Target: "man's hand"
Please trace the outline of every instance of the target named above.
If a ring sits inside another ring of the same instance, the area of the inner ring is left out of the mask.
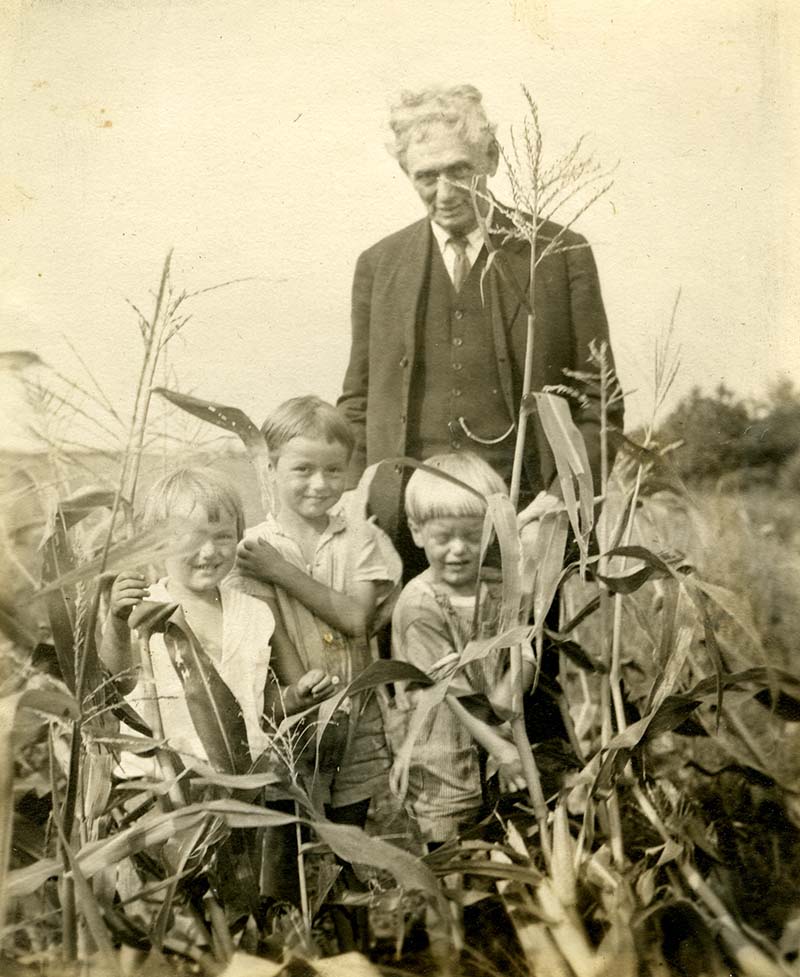
[[[264,539],[260,538],[256,540],[246,539],[240,542],[237,548],[237,568],[249,575],[266,583],[280,583],[281,570],[287,565],[285,560],[278,550]]]
[[[109,613],[118,621],[127,622],[132,610],[150,595],[144,575],[123,571],[116,578],[112,586],[110,593]]]

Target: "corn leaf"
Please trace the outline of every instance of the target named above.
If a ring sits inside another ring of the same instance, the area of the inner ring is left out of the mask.
[[[205,822],[201,821],[192,829],[175,837],[176,848],[171,854],[173,869],[155,923],[152,944],[155,949],[160,952],[163,946],[175,896],[179,882],[189,860],[206,832],[207,826]]]
[[[132,609],[128,621],[129,627],[137,631],[144,636],[154,633],[163,633],[168,622],[178,610],[180,605],[176,602],[164,602],[142,601]]]
[[[29,350],[11,350],[0,352],[0,369],[12,371],[19,370],[35,366],[45,366],[44,362],[38,354]]]
[[[566,801],[562,799],[556,806],[553,818],[552,851],[550,872],[555,893],[563,907],[575,906],[577,897],[577,883],[574,866],[574,845],[569,826]]]
[[[658,707],[673,690],[687,660],[692,645],[693,633],[693,627],[689,625],[682,625],[678,628],[676,637],[667,659],[661,666],[652,691],[649,697],[651,704],[650,712]]]
[[[535,627],[531,625],[518,625],[491,637],[470,640],[461,653],[456,669],[462,668],[471,662],[485,657],[490,653],[501,648],[509,648],[516,645],[529,644],[535,637]]]
[[[198,398],[162,387],[155,387],[151,392],[163,397],[174,405],[198,418],[238,436],[247,448],[262,447],[264,443],[260,430],[246,414],[238,408],[224,405]]]
[[[646,547],[638,545],[626,545],[616,547],[608,551],[604,556],[609,559],[617,556],[637,559],[641,561],[660,577],[672,577],[678,580],[682,579],[679,573],[680,567],[673,567],[665,559]]]
[[[599,609],[601,601],[599,594],[592,598],[567,622],[559,633],[559,635],[565,635],[570,633],[583,623],[589,617]]]
[[[155,387],[152,392],[158,394],[176,406],[192,415],[238,436],[244,445],[257,474],[262,504],[265,512],[272,512],[274,508],[273,495],[269,475],[270,468],[269,455],[265,440],[259,429],[249,417],[240,409],[197,398],[162,387]]]
[[[25,651],[32,652],[38,643],[38,638],[20,618],[15,609],[0,597],[0,632],[8,638],[12,644]]]
[[[420,685],[429,686],[433,684],[433,680],[425,673],[415,666],[403,661],[389,660],[378,660],[371,663],[355,678],[351,682],[345,691],[348,696],[392,682],[403,681],[411,681]]]
[[[338,857],[352,863],[366,864],[389,872],[405,891],[421,891],[429,897],[444,919],[448,914],[447,905],[433,873],[419,858],[379,838],[369,836],[361,829],[354,826],[316,820],[311,823],[312,827],[322,840],[328,844]]]
[[[94,570],[84,574],[84,567],[79,568],[67,532],[93,512],[97,506],[107,506],[114,494],[105,491],[89,490],[57,503],[51,512],[48,522],[48,529],[42,542],[43,558],[42,578],[45,585],[39,594],[44,596],[61,674],[70,691],[75,692],[82,666],[83,672],[83,687],[93,695],[103,684],[104,676],[96,651],[94,628],[96,622],[91,613],[86,624],[88,632],[83,643],[87,661],[79,663],[79,649],[75,630],[76,582],[88,576],[94,579],[100,566],[97,560]]]
[[[110,976],[121,973],[118,959],[115,953],[109,932],[104,922],[101,909],[94,893],[81,870],[75,855],[59,824],[58,826],[61,846],[69,864],[76,894],[76,901],[99,952],[105,972]]]
[[[183,685],[191,718],[212,766],[224,774],[246,774],[250,768],[250,758],[244,721],[239,704],[186,622],[180,606],[176,603],[142,601],[131,613],[128,623],[148,641],[153,632],[163,633],[166,646],[173,665]]]
[[[567,403],[564,398],[549,393],[534,393],[539,419],[554,456],[560,485],[575,537],[580,549],[582,569],[588,556],[588,545],[594,518],[594,497],[592,476],[585,445],[581,434],[573,420]]]
[[[174,540],[192,525],[186,520],[179,519],[165,521],[134,537],[111,546],[104,562],[102,555],[71,568],[52,578],[48,578],[46,585],[36,592],[37,597],[46,596],[56,589],[71,587],[80,582],[95,579],[102,571],[107,578],[123,570],[159,561],[166,555],[182,555],[191,551],[192,543],[187,543],[185,547],[176,546]]]
[[[727,673],[722,680],[724,688],[736,689],[749,684],[763,687],[764,691],[769,691],[771,679],[777,680],[785,693],[794,697],[800,697],[800,679],[790,673],[780,669],[763,666],[759,666],[734,673]],[[706,696],[716,689],[716,676],[701,680],[685,694],[691,696]]]
[[[509,498],[499,493],[494,493],[487,497],[487,515],[490,516],[496,532],[501,554],[502,572],[501,606],[499,627],[503,632],[518,624],[522,597],[522,581],[521,570],[522,554],[515,510]]]
[[[277,826],[296,822],[296,816],[231,800],[227,801],[212,801],[188,805],[171,812],[152,812],[142,817],[132,826],[105,839],[84,845],[76,854],[77,862],[84,877],[89,878],[111,864],[115,864],[143,850],[156,847],[182,832],[191,830],[215,814],[234,827]],[[57,859],[43,859],[31,865],[8,874],[8,896],[16,898],[35,892],[49,877],[61,875],[64,863]]]
[[[46,722],[49,716],[79,716],[78,706],[73,697],[56,691],[44,690],[24,690],[0,699],[0,930],[4,927],[8,893],[7,883],[14,814],[13,794],[14,778],[14,752],[12,747],[15,725],[20,710],[27,708],[43,714],[42,723]]]
[[[777,693],[771,688],[760,690],[753,698],[783,721],[796,723],[800,721],[800,698],[788,694],[783,689],[778,689]]]
[[[643,564],[631,568],[622,573],[613,575],[595,574],[596,578],[605,584],[609,591],[625,595],[633,594],[651,579],[662,579],[667,575],[651,565]]]
[[[720,586],[712,584],[697,577],[692,577],[694,586],[701,591],[741,629],[758,650],[762,648],[761,638],[754,623],[751,609],[745,597]]]
[[[49,510],[45,535],[45,539],[54,534],[59,527],[65,532],[71,529],[98,508],[112,508],[115,497],[115,493],[106,489],[100,489],[89,487],[80,490],[72,495],[60,500]]]
[[[591,789],[591,796],[602,796],[611,788],[615,776],[619,774],[632,753],[654,737],[676,729],[689,717],[702,702],[702,697],[686,694],[667,695],[652,711],[611,739],[602,753],[599,768]]]
[[[74,857],[74,863],[85,878],[90,878],[104,867],[147,848],[160,844],[176,834],[194,830],[204,821],[216,815],[231,828],[275,827],[306,820],[293,815],[230,799],[225,799],[187,806],[177,811],[147,815],[130,828],[107,839],[85,845]],[[405,889],[422,891],[431,898],[441,911],[445,904],[433,874],[418,858],[381,839],[368,836],[362,829],[353,826],[334,824],[324,819],[307,821],[318,835],[342,859],[369,865],[388,871]],[[51,874],[58,875],[63,867],[53,859],[15,873],[10,891],[16,897],[35,890]]]
[[[74,595],[67,596],[60,586],[50,590],[45,586],[47,593],[46,605],[54,644],[62,678],[70,690],[75,693],[76,685],[76,675],[74,621]],[[52,524],[52,532],[47,535],[43,542],[43,556],[42,579],[47,584],[60,578],[76,568],[76,562],[64,528],[56,518]]]
[[[557,650],[579,668],[585,671],[603,674],[607,673],[608,669],[602,662],[596,660],[580,645],[576,642],[568,639],[561,639],[555,632],[545,631],[557,647]]]
[[[568,515],[564,512],[546,513],[540,520],[539,530],[531,552],[526,557],[532,564],[534,579],[532,593],[532,608],[538,637],[543,633],[545,619],[555,597],[561,578],[568,533]]]
[[[315,729],[315,775],[318,771],[324,735],[330,724],[336,711],[347,697],[392,682],[409,681],[425,686],[430,686],[434,684],[431,678],[419,669],[407,662],[384,660],[378,660],[371,663],[343,689],[319,705],[318,717]]]
[[[164,623],[164,641],[172,663],[182,683],[190,716],[212,766],[225,774],[246,774],[251,764],[246,728],[240,705],[185,620],[182,610],[178,607]]]

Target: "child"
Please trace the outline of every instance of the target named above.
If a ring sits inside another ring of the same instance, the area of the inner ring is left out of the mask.
[[[280,681],[285,673],[297,674],[292,649],[275,634],[275,621],[268,606],[227,585],[225,579],[235,563],[236,547],[245,525],[240,497],[224,476],[211,469],[179,469],[156,482],[147,494],[141,524],[145,530],[167,520],[181,520],[182,526],[173,551],[164,560],[166,576],[148,588],[142,574],[124,570],[113,583],[100,654],[129,703],[147,720],[153,715],[152,703],[155,696],[165,739],[189,764],[194,759],[208,761],[205,750],[192,721],[181,682],[160,634],[153,634],[150,643],[154,690],[139,674],[138,646],[132,642],[128,622],[132,609],[143,600],[180,603],[186,621],[241,707],[252,759],[258,758],[270,741],[261,724],[271,664]],[[298,711],[323,699],[333,691],[331,679],[317,668],[297,676],[296,682],[284,690],[283,701],[287,711]]]
[[[410,477],[405,494],[405,509],[413,540],[425,553],[429,568],[406,585],[394,609],[392,627],[392,655],[430,673],[444,659],[460,653],[472,635],[486,502],[471,491],[419,469]],[[461,670],[450,686],[451,694],[429,714],[413,748],[407,796],[425,841],[439,844],[456,834],[460,826],[478,818],[482,801],[478,740],[496,761],[508,785],[521,789],[524,785],[515,747],[458,702],[457,695],[484,693],[493,703],[502,704],[510,691],[503,679],[505,660],[499,650]],[[507,492],[502,479],[487,463],[469,451],[432,456],[425,463],[463,482],[484,495]],[[499,607],[496,587],[482,582],[480,607],[483,632],[492,633]],[[408,688],[398,691],[396,703],[401,710],[412,710],[419,691]],[[532,654],[525,658],[523,682],[532,678]]]
[[[274,480],[276,513],[248,532],[237,553],[241,587],[274,603],[305,668],[323,669],[346,685],[376,657],[377,650],[371,637],[387,618],[402,570],[399,558],[379,529],[364,519],[349,517],[339,505],[355,440],[347,423],[333,406],[311,395],[285,401],[265,422],[262,429],[267,443]],[[372,795],[385,784],[390,763],[380,708],[374,695],[368,693],[346,701],[343,708],[351,710],[344,727],[347,739],[339,755],[320,757],[320,769],[330,781],[329,817],[341,823],[364,825]]]

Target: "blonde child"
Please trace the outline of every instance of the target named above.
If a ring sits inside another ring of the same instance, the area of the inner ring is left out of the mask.
[[[364,519],[349,517],[340,503],[354,442],[350,427],[333,406],[313,396],[293,398],[280,406],[263,424],[274,480],[276,512],[248,531],[237,553],[241,587],[272,602],[306,668],[323,669],[345,686],[378,655],[372,635],[388,617],[402,570],[399,558],[379,529]],[[338,822],[364,825],[371,797],[385,785],[390,763],[380,708],[374,695],[367,693],[346,702],[350,718],[339,718],[346,733],[340,754],[321,756],[321,766],[330,788],[329,816]]]
[[[142,573],[124,570],[113,582],[100,652],[101,658],[130,704],[148,720],[152,715],[153,701],[157,702],[165,739],[189,765],[194,760],[207,761],[206,752],[192,721],[180,678],[173,665],[161,635],[152,635],[150,642],[153,684],[142,677],[137,642],[132,642],[129,625],[131,611],[144,600],[179,603],[187,623],[241,707],[252,759],[258,758],[270,741],[262,726],[270,669],[285,686],[281,698],[287,712],[298,711],[322,700],[334,690],[330,678],[320,669],[301,671],[292,648],[276,628],[269,606],[226,584],[226,579],[235,562],[236,549],[244,528],[243,508],[238,493],[223,475],[211,469],[180,469],[159,479],[146,494],[141,522],[144,530],[168,520],[180,523],[172,550],[164,560],[166,575],[149,587]]]
[[[425,463],[465,483],[482,496],[420,469],[412,473],[405,492],[405,509],[413,541],[424,551],[429,568],[407,583],[394,609],[392,625],[392,655],[431,674],[462,651],[472,635],[486,502],[481,498],[493,493],[507,493],[503,479],[485,462],[470,451],[432,456]],[[426,843],[440,843],[455,835],[462,826],[476,819],[482,808],[479,744],[493,757],[507,786],[520,790],[524,785],[516,749],[492,727],[465,708],[458,697],[481,692],[495,705],[508,705],[510,695],[503,653],[498,651],[467,666],[450,685],[451,694],[429,714],[413,748],[407,785],[397,768],[393,772],[393,787],[406,797]],[[482,631],[489,634],[496,623],[499,600],[496,586],[483,582],[480,591]],[[396,703],[410,717],[420,690],[408,687],[397,692]],[[523,680],[529,683],[534,669],[531,653],[525,656]]]

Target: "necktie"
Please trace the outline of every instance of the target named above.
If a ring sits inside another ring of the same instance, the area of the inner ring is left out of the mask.
[[[466,250],[468,242],[466,237],[462,236],[449,237],[448,242],[455,253],[455,261],[453,271],[453,283],[456,293],[460,291],[470,271],[470,263],[467,257]]]

